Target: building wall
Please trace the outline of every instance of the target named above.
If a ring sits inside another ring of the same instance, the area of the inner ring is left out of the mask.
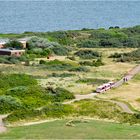
[[[4,47],[3,44],[0,44],[0,48],[3,48]]]
[[[26,48],[26,41],[25,43],[21,43],[23,44],[23,48]]]
[[[22,52],[19,51],[15,52],[11,52],[11,54],[9,55],[13,56],[17,56],[18,57],[24,54],[26,52]]]

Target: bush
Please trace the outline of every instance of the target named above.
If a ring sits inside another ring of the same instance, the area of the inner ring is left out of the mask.
[[[99,79],[87,78],[83,78],[85,79],[80,79],[75,82],[80,83],[94,84],[100,85],[106,83],[110,81],[106,79]]]
[[[36,37],[32,37],[27,43],[27,48],[30,50],[34,48],[43,48],[41,49],[56,47],[61,47],[59,46],[61,45],[56,42],[51,42],[45,38],[38,37],[34,36]]]
[[[80,67],[76,67],[69,69],[69,71],[78,72],[89,72],[89,69],[85,67],[79,66]]]
[[[97,59],[95,62],[95,60],[91,61],[83,61],[79,62],[80,65],[85,66],[96,66],[96,67],[104,65],[104,64],[101,59]]]
[[[127,53],[116,53],[109,56],[111,58],[116,58],[116,61],[119,62],[126,62],[135,61],[139,61],[140,57],[140,49],[137,49],[137,50]]]
[[[69,73],[61,73],[63,74],[55,73],[50,74],[52,75],[48,75],[48,77],[59,77],[63,78],[68,77],[75,76],[75,74]]]
[[[47,91],[43,88],[39,86],[27,86],[29,87],[25,86],[27,87],[20,86],[20,87],[13,88],[7,91],[5,94],[6,95],[14,97],[19,98],[24,106],[24,107],[29,108],[33,108],[43,106],[47,104],[52,101],[53,103],[53,97],[47,93]]]
[[[60,87],[53,89],[55,88],[50,87],[49,86],[47,90],[48,92],[48,93],[52,94],[54,98],[54,101],[57,102],[62,102],[66,100],[74,99],[75,98],[74,94],[65,89],[61,88],[58,88]]]
[[[14,111],[19,109],[23,106],[22,105],[19,99],[15,98],[11,96],[7,96],[3,95],[1,96],[0,97],[0,113],[2,114],[7,113],[11,113],[9,112]]]
[[[77,56],[78,56],[83,59],[92,59],[96,58],[101,57],[101,53],[100,55],[98,52],[90,50],[80,50],[74,54]]]
[[[99,46],[99,45],[98,41],[90,40],[84,40],[86,41],[82,41],[82,42],[78,44],[78,47],[83,48],[95,48]]]
[[[23,48],[23,44],[20,42],[16,40],[12,40],[7,43],[3,45],[5,46],[3,47],[7,48],[11,48],[22,49]]]
[[[54,54],[62,56],[64,55],[68,55],[69,51],[69,49],[65,47],[52,47],[51,50],[52,50]]]
[[[68,70],[74,67],[74,66],[69,63],[63,62],[65,61],[54,60],[52,61],[46,62],[45,64],[47,69],[51,70],[55,70],[53,71],[58,70],[60,71],[61,70]]]
[[[28,60],[30,60],[25,56],[16,57],[14,56],[0,56],[0,63],[9,64],[16,64],[27,61]]]

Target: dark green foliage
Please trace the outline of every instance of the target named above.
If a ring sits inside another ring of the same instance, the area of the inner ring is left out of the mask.
[[[138,47],[139,45],[137,39],[132,37],[128,37],[130,38],[124,39],[122,40],[123,46],[130,47]]]
[[[68,77],[75,76],[75,74],[69,73],[61,73],[63,74],[55,73],[50,74],[52,75],[48,75],[48,77],[59,77],[63,78]]]
[[[135,61],[139,61],[140,59],[140,49],[138,49],[129,53],[116,53],[111,55],[110,58],[116,58],[116,61],[121,62],[126,62]]]
[[[98,52],[90,50],[80,50],[76,52],[75,55],[78,56],[83,59],[92,59],[96,58],[101,57],[101,53],[100,55]]]
[[[76,97],[73,95],[74,94],[65,89],[61,88],[58,88],[60,87],[53,89],[55,88],[49,87],[48,86],[47,91],[48,93],[52,94],[54,98],[52,99],[56,102],[62,102],[66,100],[73,99]]]
[[[69,71],[76,72],[89,72],[90,70],[88,68],[81,66],[77,67],[74,67],[70,69],[69,70]]]
[[[23,62],[25,62],[29,60],[29,58],[25,56],[15,57],[17,56],[0,56],[0,63],[7,64],[17,64]]]
[[[99,85],[109,82],[109,80],[105,79],[99,79],[87,78],[83,78],[85,79],[80,79],[75,82],[81,83],[94,84],[98,84]]]
[[[50,70],[55,70],[53,71],[58,70],[60,70],[58,71],[63,70],[68,70],[74,67],[74,66],[69,63],[67,63],[62,61],[56,60],[52,60],[54,61],[45,62],[47,63],[43,62],[44,65],[45,63],[46,68]]]
[[[40,59],[39,64],[46,64],[46,61],[45,60],[41,60]]]
[[[17,98],[11,97],[13,96],[7,96],[3,95],[1,96],[0,97],[0,114],[8,113],[12,111],[14,111],[20,109],[22,106],[21,101]]]
[[[82,41],[82,42],[78,44],[78,47],[83,48],[95,48],[99,46],[99,45],[98,41],[92,40],[84,40],[86,41]]]
[[[11,48],[22,49],[23,48],[23,44],[20,42],[16,40],[12,40],[7,43],[3,45],[5,46],[3,47],[7,48]]]
[[[75,61],[77,59],[73,56],[68,56],[67,59],[69,59],[73,61]]]
[[[123,43],[117,38],[112,38],[108,39],[101,39],[99,43],[101,45],[99,46],[108,47],[122,47],[123,45]]]
[[[61,44],[65,45],[69,45],[74,43],[74,39],[72,39],[80,35],[79,34],[79,33],[75,31],[57,31],[55,32],[48,32],[48,35],[50,39],[56,41]]]
[[[79,62],[80,65],[85,66],[96,66],[96,67],[104,65],[104,64],[101,59],[97,59],[95,62],[95,60],[91,61],[83,61]]]
[[[64,55],[68,55],[69,51],[69,49],[65,47],[52,47],[51,50],[52,50],[54,54],[62,56]]]

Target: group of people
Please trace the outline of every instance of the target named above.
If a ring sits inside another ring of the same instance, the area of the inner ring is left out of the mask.
[[[124,82],[127,82],[128,80],[127,76],[126,78],[125,76],[123,79]]]

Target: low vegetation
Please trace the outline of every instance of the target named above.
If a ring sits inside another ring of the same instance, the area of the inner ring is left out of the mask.
[[[25,110],[16,111],[11,114],[5,119],[5,123],[12,123],[23,120],[22,121],[38,118],[57,118],[74,117],[74,116],[78,117],[82,116],[87,117],[114,120],[119,122],[126,123],[135,124],[140,123],[140,115],[138,114],[133,114],[121,113],[121,112],[120,108],[116,105],[112,103],[105,101],[87,100],[84,100],[73,103],[72,105],[64,105],[60,103],[54,104],[49,104],[41,109],[42,110],[29,110],[25,109]]]
[[[140,49],[138,49],[129,53],[115,53],[109,57],[112,58],[116,58],[116,61],[119,62],[128,62],[135,61],[139,61],[140,57]]]
[[[78,56],[83,59],[94,59],[100,57],[101,57],[101,53],[100,55],[98,52],[90,50],[80,50],[74,54],[77,56]]]
[[[49,87],[46,89],[38,85],[37,86],[37,82],[33,77],[26,75],[19,74],[15,74],[9,75],[1,74],[0,85],[0,94],[1,92],[0,101],[0,114],[6,113],[10,113],[14,111],[16,111],[28,109],[33,109],[47,105],[51,103],[60,102],[71,99],[74,99],[74,97],[73,93],[70,92],[65,89],[61,88],[55,88]]]
[[[87,78],[83,78],[85,79],[80,79],[75,82],[81,83],[94,84],[98,84],[99,85],[109,82],[109,80],[105,79],[99,79]]]

